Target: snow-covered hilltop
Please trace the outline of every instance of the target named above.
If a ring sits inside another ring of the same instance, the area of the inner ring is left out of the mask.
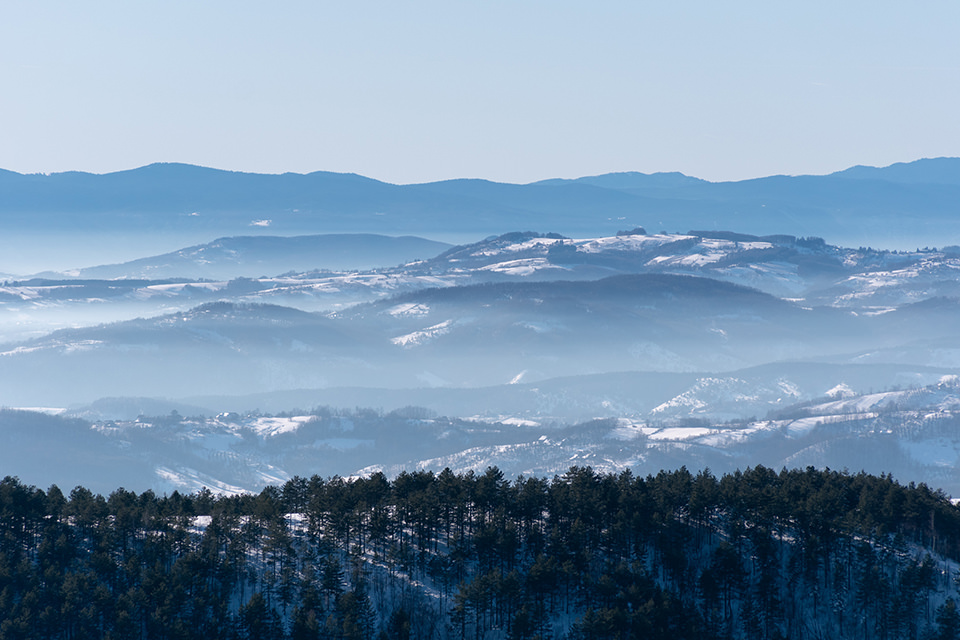
[[[21,411],[0,411],[3,468],[19,470],[25,482],[84,483],[98,491],[121,485],[141,490],[193,492],[206,487],[218,493],[257,491],[270,484],[281,484],[295,476],[368,475],[379,470],[392,477],[406,470],[425,469],[481,472],[495,465],[511,477],[560,475],[572,466],[590,466],[605,473],[630,469],[641,476],[680,466],[723,473],[761,464],[774,468],[815,466],[887,473],[942,488],[951,495],[960,495],[960,388],[956,376],[944,375],[935,383],[902,390],[813,397],[816,387],[800,375],[776,381],[779,397],[745,398],[745,393],[772,393],[746,372],[723,379],[694,378],[688,388],[646,410],[617,411],[611,404],[606,416],[584,421],[565,421],[544,409],[520,414],[440,416],[426,408],[406,407],[394,411],[320,408],[312,411],[266,415],[256,412],[184,417],[175,411],[163,416],[93,421]],[[768,409],[756,418],[735,418],[727,402]],[[823,380],[854,379],[857,373],[848,370]]]
[[[951,380],[960,370],[960,252],[950,247],[905,252],[831,246],[818,238],[724,232],[650,233],[638,228],[603,237],[568,238],[555,233],[514,232],[397,265],[369,270],[294,270],[271,276],[214,280],[180,277],[152,280],[140,277],[152,259],[110,267],[118,277],[109,280],[64,276],[5,281],[0,289],[0,403],[9,407],[71,407],[94,426],[49,416],[51,428],[73,424],[94,461],[108,445],[120,470],[147,487],[241,491],[310,471],[349,474],[420,468],[478,469],[493,463],[513,474],[552,474],[578,463],[611,470],[709,466],[720,471],[759,461],[772,465],[812,464],[900,471],[905,479],[932,478],[952,491],[957,446],[948,435],[955,408]],[[30,469],[21,447],[33,434],[16,427],[24,414],[6,414],[11,470]],[[351,433],[329,431],[358,406],[373,408]],[[137,415],[166,415],[172,410],[198,418],[135,422]],[[317,419],[314,409],[328,405],[338,419]],[[256,238],[244,238],[243,250],[257,256]],[[232,252],[218,268],[226,269],[238,258]]]
[[[428,287],[525,280],[591,280],[615,274],[656,273],[700,275],[753,287],[774,295],[808,300],[812,304],[870,308],[885,308],[930,297],[959,294],[960,249],[951,247],[905,252],[831,246],[819,239],[780,235],[760,237],[720,231],[677,234],[648,234],[639,229],[609,237],[575,238],[529,232],[510,233],[446,250],[437,256],[368,271],[349,269],[302,270],[310,260],[305,250],[270,252],[280,238],[238,238],[251,263],[240,262],[237,250],[224,251],[232,239],[223,239],[207,247],[192,247],[176,253],[122,264],[78,270],[72,274],[48,274],[23,280],[7,280],[0,289],[0,303],[10,309],[93,300],[136,302],[155,300],[169,305],[213,298],[249,301],[292,300],[325,308]],[[379,249],[382,261],[406,251],[424,251],[428,244],[412,242],[384,254],[382,236],[354,237],[347,245],[370,253]],[[218,274],[242,268],[281,269],[284,275],[213,279],[196,277],[197,270]],[[351,236],[319,236],[295,245],[315,246],[317,264],[337,265],[344,262],[328,255],[323,247]]]

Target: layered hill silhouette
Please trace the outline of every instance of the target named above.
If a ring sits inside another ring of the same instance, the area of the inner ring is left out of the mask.
[[[700,277],[666,274],[618,275],[596,281],[508,282],[455,286],[410,292],[330,313],[313,313],[278,305],[223,302],[207,303],[184,312],[91,327],[60,330],[40,338],[3,346],[1,378],[4,402],[30,406],[49,401],[62,405],[111,395],[184,397],[190,395],[234,394],[308,387],[363,386],[402,388],[412,386],[476,387],[570,375],[626,371],[726,371],[775,361],[816,357],[842,362],[855,358],[921,365],[945,364],[943,349],[953,350],[960,305],[907,306],[880,314],[858,314],[832,307],[809,308],[741,285]],[[883,350],[903,352],[876,360]]]
[[[936,158],[882,168],[857,167],[825,176],[775,176],[737,182],[713,183],[674,173],[623,173],[519,185],[467,179],[399,186],[356,175],[325,172],[273,175],[232,172],[181,164],[155,164],[131,170],[99,175],[75,172],[29,175],[0,171],[0,222],[6,230],[50,228],[86,230],[155,230],[232,235],[265,230],[282,235],[339,232],[466,234],[497,234],[505,228],[543,228],[546,221],[553,230],[566,234],[609,234],[628,225],[644,225],[654,230],[735,228],[744,233],[814,235],[853,245],[877,241],[904,242],[914,238],[931,243],[960,232],[954,209],[960,197],[960,158]]]
[[[220,238],[211,242],[164,254],[113,265],[104,265],[76,270],[76,276],[85,279],[141,278],[148,279],[177,278],[197,278],[228,279],[280,274],[287,271],[330,270],[362,270],[380,267],[391,267],[414,259],[431,257],[448,248],[449,244],[412,236],[392,237],[374,234],[325,234],[321,235],[287,237],[269,236],[248,236]]]

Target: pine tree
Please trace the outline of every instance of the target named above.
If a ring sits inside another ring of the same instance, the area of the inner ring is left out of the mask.
[[[936,640],[960,640],[960,611],[958,611],[957,602],[952,598],[948,598],[946,602],[937,609],[936,620],[937,625]]]

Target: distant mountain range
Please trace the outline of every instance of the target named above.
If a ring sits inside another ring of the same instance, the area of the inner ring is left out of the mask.
[[[324,234],[309,236],[280,237],[274,236],[248,236],[220,238],[212,242],[187,248],[174,252],[113,265],[104,265],[76,270],[71,275],[83,279],[105,279],[126,278],[155,280],[167,278],[216,279],[227,280],[242,277],[275,276],[288,271],[335,270],[367,270],[379,267],[390,267],[417,259],[430,258],[451,247],[449,244],[412,236],[392,237],[374,234]]]
[[[73,464],[77,480],[105,468],[104,487],[122,476],[162,491],[178,488],[253,489],[321,465],[330,472],[348,474],[421,468],[481,469],[493,463],[512,473],[558,473],[573,463],[654,473],[668,467],[728,469],[764,463],[895,470],[904,480],[933,480],[955,491],[960,360],[960,159],[936,159],[882,168],[856,167],[828,176],[774,177],[735,183],[711,183],[679,174],[616,174],[515,186],[468,179],[421,185],[391,185],[358,176],[327,174],[261,176],[178,165],[156,165],[118,174],[0,175],[0,255],[16,274],[23,256],[58,262],[25,275],[0,277],[0,406],[76,412],[71,420],[0,410],[0,456],[4,473],[29,472],[42,485]],[[871,235],[896,240],[897,250],[869,248]],[[103,238],[124,250],[121,259],[96,247]],[[96,261],[71,263],[79,246]],[[917,236],[921,247],[901,248]]]
[[[0,410],[0,462],[4,471],[40,485],[86,483],[103,490],[115,485],[157,490],[249,491],[313,470],[347,475],[420,469],[482,470],[495,463],[508,474],[558,474],[573,464],[645,474],[683,465],[725,471],[757,464],[867,469],[960,492],[960,441],[955,436],[960,404],[960,248],[899,252],[834,246],[819,238],[718,231],[660,234],[632,228],[613,236],[572,239],[555,233],[511,232],[457,247],[374,235],[229,238],[142,260],[51,277],[8,281],[0,285],[0,406],[44,407],[63,416]],[[214,280],[197,277],[197,268],[212,273],[289,267],[360,256],[394,260],[394,251],[415,251],[420,259],[370,270],[310,271]],[[195,277],[144,278],[151,273]]]
[[[902,246],[915,240],[923,244],[960,242],[960,219],[955,215],[960,196],[960,158],[936,158],[881,168],[857,167],[825,176],[777,176],[737,182],[713,183],[675,173],[622,173],[519,185],[467,179],[410,185],[394,185],[352,174],[328,173],[267,175],[231,172],[180,164],[155,164],[132,170],[100,175],[75,172],[31,176],[0,170],[0,226],[5,232],[50,229],[111,232],[149,230],[190,234],[241,235],[259,232],[283,235],[346,232],[431,235],[496,234],[508,228],[527,228],[573,235],[608,235],[625,228],[642,225],[652,230],[731,229],[754,234],[786,233],[801,236],[813,235],[852,245],[881,244]]]
[[[445,398],[454,413],[439,415],[427,408],[404,405],[391,409],[338,409],[314,404],[315,410],[294,409],[273,415],[254,410],[238,414],[134,398],[99,402],[81,412],[82,417],[0,409],[0,467],[29,483],[72,486],[80,482],[105,494],[121,485],[134,490],[195,491],[207,486],[217,492],[258,491],[266,485],[319,473],[349,477],[383,470],[391,478],[404,470],[449,468],[458,473],[481,472],[494,465],[510,476],[554,476],[574,465],[593,467],[598,473],[631,470],[639,477],[680,466],[729,472],[761,464],[775,468],[817,466],[889,473],[960,494],[960,402],[957,376],[926,368],[901,371],[915,381],[909,388],[880,392],[854,391],[890,374],[891,367],[794,365],[758,368],[719,376],[624,374],[559,379],[513,389],[459,390]],[[358,396],[343,389],[299,395],[309,402],[333,398],[340,405]],[[522,415],[489,413],[490,408],[505,409],[511,404],[525,407]],[[557,418],[591,410],[600,412],[578,421]],[[426,399],[426,390],[405,390],[411,402]],[[739,412],[752,406],[756,417],[739,418]],[[400,399],[400,393],[388,394],[388,404]],[[476,415],[462,413],[484,407]]]
[[[619,274],[667,274],[700,276],[755,288],[772,295],[804,302],[808,306],[829,306],[876,314],[936,297],[960,297],[960,249],[897,252],[837,247],[817,238],[799,238],[787,235],[757,236],[726,231],[694,231],[684,234],[646,234],[634,229],[616,236],[572,239],[554,234],[513,232],[454,247],[417,238],[395,238],[366,234],[293,237],[253,236],[228,238],[130,262],[25,278],[8,277],[0,289],[0,343],[40,335],[56,328],[184,311],[205,302],[221,300],[277,304],[312,311],[339,311],[350,305],[428,288],[493,283],[563,280],[591,281]],[[368,270],[340,269],[331,265],[364,261],[395,265]]]
[[[898,363],[907,366],[956,366],[959,362],[955,327],[960,320],[960,307],[955,300],[937,299],[876,311],[805,305],[802,301],[785,300],[752,288],[715,279],[668,273],[621,274],[598,280],[503,281],[416,290],[327,313],[312,313],[285,306],[222,301],[203,304],[187,311],[96,326],[60,330],[36,339],[4,345],[0,353],[0,402],[15,406],[62,406],[106,396],[152,396],[229,395],[311,387],[356,386],[401,388],[413,386],[471,387],[544,380],[552,377],[626,371],[721,372],[778,361],[809,359],[839,363],[861,362]]]
[[[262,278],[206,279],[68,278],[12,281],[0,286],[0,327],[7,343],[0,350],[0,402],[15,406],[88,402],[102,396],[151,396],[226,395],[314,387],[490,386],[510,382],[533,382],[559,376],[628,371],[720,372],[782,360],[813,359],[830,363],[863,362],[943,367],[960,364],[955,327],[960,320],[960,256],[949,251],[889,252],[839,248],[817,239],[718,232],[660,236],[635,230],[618,236],[573,240],[553,234],[511,233],[443,251],[435,257],[372,271],[313,271]],[[306,246],[303,256],[291,250],[291,259],[321,261],[327,257],[309,248],[339,243],[365,256],[391,246],[429,249],[417,240],[345,235],[337,238],[235,238],[133,263],[102,268],[109,277],[138,276],[147,268],[238,269],[242,256],[267,255],[280,270],[287,247]]]

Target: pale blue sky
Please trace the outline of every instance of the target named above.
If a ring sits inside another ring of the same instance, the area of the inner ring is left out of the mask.
[[[20,172],[115,171],[159,161],[177,161],[235,170],[263,172],[342,170],[402,184],[465,176],[515,182],[617,171],[680,171],[715,181],[781,173],[825,173],[856,164],[882,165],[925,157],[960,155],[960,2],[685,2],[455,1],[432,2],[172,0],[17,1],[0,4],[0,167]]]

